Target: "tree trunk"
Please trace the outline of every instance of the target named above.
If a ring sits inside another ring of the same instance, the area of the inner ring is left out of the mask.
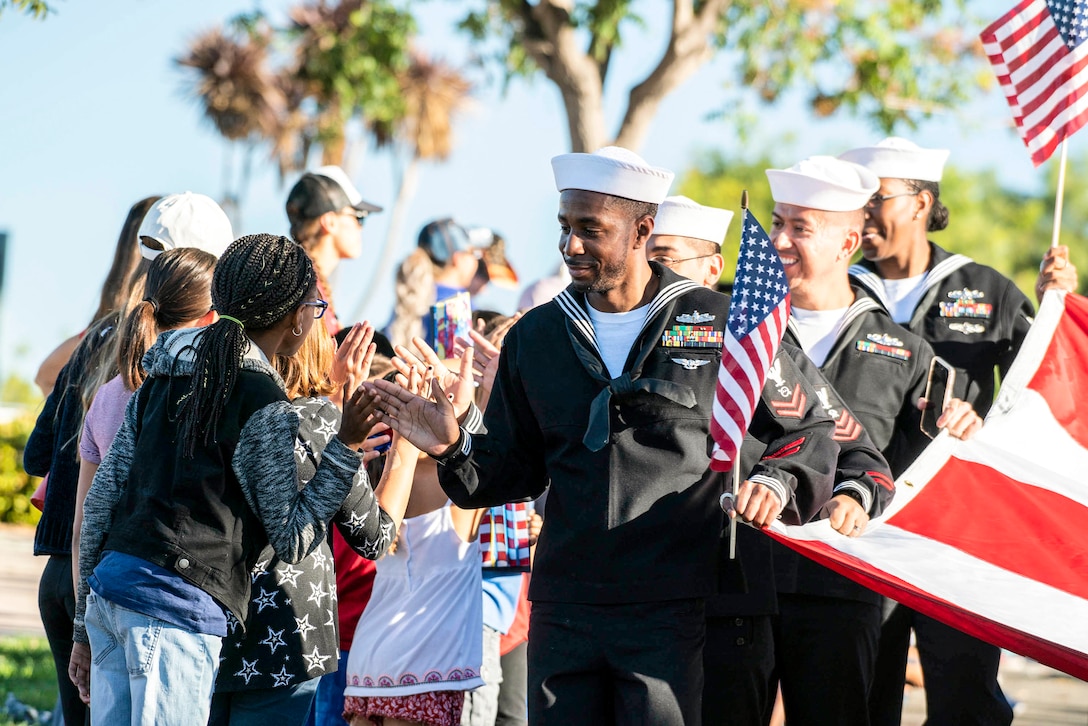
[[[402,171],[395,200],[390,213],[385,242],[369,283],[355,309],[351,321],[356,322],[361,320],[374,294],[382,280],[388,277],[397,252],[401,232],[410,204],[417,192],[420,159],[414,152]]]

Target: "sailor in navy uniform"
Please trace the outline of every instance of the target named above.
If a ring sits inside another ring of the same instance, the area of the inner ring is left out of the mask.
[[[939,198],[939,184],[949,151],[921,148],[908,140],[890,137],[873,146],[850,150],[839,158],[862,165],[879,178],[879,185],[867,207],[861,247],[863,260],[849,270],[855,282],[892,315],[894,320],[930,343],[936,353],[958,369],[954,395],[968,401],[984,417],[994,401],[997,374],[1004,376],[1019,350],[1035,315],[1031,302],[1006,276],[965,256],[949,252],[929,241],[926,233],[945,229],[950,214]],[[898,605],[883,625],[876,677],[870,699],[871,721],[879,726],[900,723],[909,630],[914,628],[926,683],[927,724],[1007,724],[1012,722],[1012,710],[997,682],[1000,649]],[[1046,254],[1036,287],[1037,296],[1050,287],[1073,289],[1077,275],[1065,248],[1054,248]]]
[[[533,601],[529,646],[529,711],[531,724],[590,724],[613,723],[700,724],[705,598],[716,590],[716,559],[723,516],[718,503],[720,484],[708,471],[711,442],[708,435],[729,300],[645,259],[645,247],[672,177],[624,149],[608,148],[593,154],[570,154],[553,158],[559,203],[560,246],[573,283],[552,301],[524,314],[505,339],[481,435],[459,428],[445,396],[430,403],[386,383],[367,384],[381,391],[383,418],[440,461],[439,476],[444,490],[458,506],[480,507],[539,495],[548,486],[548,514],[537,545],[530,596]],[[795,524],[808,520],[831,496],[838,447],[831,435],[833,425],[810,392],[784,417],[765,403],[758,405],[750,430],[769,450],[747,475],[736,507],[744,518],[764,524],[778,516]]]
[[[707,637],[704,655],[703,721],[707,724],[727,723],[760,726],[769,720],[776,695],[774,616],[778,613],[771,540],[750,528],[741,527],[737,534],[737,559],[729,560],[727,539],[723,538],[719,554],[719,593],[707,601]],[[816,395],[819,404],[837,424],[833,437],[840,445],[833,499],[821,514],[829,516],[833,508],[854,518],[836,519],[838,532],[850,536],[858,536],[869,516],[878,515],[893,494],[892,476],[879,450],[821,372],[798,347],[784,341],[781,351],[788,361],[776,360],[768,372],[765,396],[773,410],[785,414],[803,390]],[[685,197],[668,197],[660,207],[655,220],[655,232],[647,246],[647,256],[708,287],[715,284],[724,264],[719,250],[733,213],[701,205]],[[745,439],[741,454],[742,472],[768,453],[766,444],[750,436]],[[864,693],[856,700],[863,713]],[[796,555],[783,554],[792,563]]]

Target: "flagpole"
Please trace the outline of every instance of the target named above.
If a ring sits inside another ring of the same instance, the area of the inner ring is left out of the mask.
[[[1066,170],[1067,164],[1067,139],[1062,139],[1061,146],[1058,180],[1057,184],[1052,238],[1051,247],[1058,247],[1061,224]]]
[[[733,461],[732,472],[732,489],[734,508],[734,516],[730,522],[729,543],[729,559],[732,560],[736,559],[736,553],[737,523],[735,511],[736,499],[740,485],[740,466],[741,452],[739,446]],[[742,224],[744,224],[744,214],[748,208],[748,191],[743,189],[741,198],[742,220]]]

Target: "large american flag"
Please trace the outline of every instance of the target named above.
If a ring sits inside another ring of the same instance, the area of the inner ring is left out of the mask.
[[[986,52],[1013,112],[1015,122],[1036,167],[1048,159],[1060,143],[1088,122],[1088,32],[1088,3],[1084,0],[1022,0],[1018,5],[983,31],[981,37]]]
[[[896,495],[889,507],[856,539],[834,533],[825,520],[794,528],[775,523],[769,533],[792,548],[912,608],[984,640],[1035,659],[1083,680],[1088,678],[1088,485],[1088,422],[1079,393],[1088,389],[1088,298],[1051,291],[1047,295],[980,433],[963,442],[942,433],[896,481]]]
[[[783,335],[789,314],[789,289],[782,264],[766,233],[751,213],[745,208],[742,218],[742,235],[724,340],[722,360],[719,372],[710,430],[714,443],[710,466],[715,471],[729,471],[736,456],[761,395],[762,387]]]

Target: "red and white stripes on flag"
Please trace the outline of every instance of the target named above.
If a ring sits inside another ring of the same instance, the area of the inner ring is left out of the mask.
[[[767,372],[775,356],[785,329],[789,312],[789,290],[781,260],[762,227],[748,210],[743,209],[741,241],[729,310],[729,319],[725,327],[723,349],[710,428],[714,444],[710,466],[715,471],[729,471],[740,447],[759,400]]]
[[[1050,291],[980,433],[966,442],[942,434],[896,482],[896,495],[888,509],[871,523],[860,538],[847,538],[832,531],[826,520],[795,528],[776,525],[770,536],[839,572],[910,607],[989,642],[1037,660],[1081,679],[1088,679],[1088,420],[1081,409],[1088,386],[1088,298]]]
[[[981,35],[983,45],[1012,110],[1015,122],[1035,165],[1039,166],[1050,157],[1059,144],[1088,123],[1088,43],[1088,11],[1083,0],[1022,0],[1018,5],[983,31]]]

